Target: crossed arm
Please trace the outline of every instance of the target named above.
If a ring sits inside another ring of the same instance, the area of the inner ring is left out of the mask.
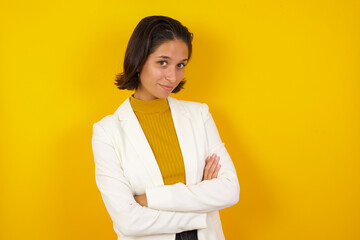
[[[220,157],[215,154],[212,154],[206,158],[206,161],[204,169],[203,177],[202,181],[209,180],[216,178],[220,169],[221,165],[219,164],[220,158]],[[148,207],[147,199],[146,194],[141,194],[143,195],[135,195],[134,197],[137,203],[141,205],[141,206]]]

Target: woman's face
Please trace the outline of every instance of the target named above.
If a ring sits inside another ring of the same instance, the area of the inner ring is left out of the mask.
[[[137,89],[135,90],[134,97],[141,100],[152,100],[160,98],[167,98],[176,86],[180,83],[183,78],[184,72],[184,68],[188,61],[188,47],[184,41],[175,39],[167,41],[160,45],[153,53],[149,55],[143,67],[140,72],[140,82]]]

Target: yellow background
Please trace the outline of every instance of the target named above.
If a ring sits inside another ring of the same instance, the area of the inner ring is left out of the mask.
[[[0,147],[0,239],[38,239],[116,239],[111,222],[95,184],[93,159],[91,147],[92,124],[114,111],[131,92],[117,90],[113,84],[115,75],[122,70],[122,62],[127,42],[138,21],[145,16],[157,14],[170,16],[179,20],[194,33],[194,55],[186,70],[187,85],[176,98],[204,102],[209,105],[219,131],[236,166],[241,186],[241,196],[238,204],[221,212],[226,239],[256,240],[261,239],[360,239],[360,176],[360,127],[360,83],[360,1],[260,0],[232,1],[49,1],[24,1],[1,1],[0,6]]]

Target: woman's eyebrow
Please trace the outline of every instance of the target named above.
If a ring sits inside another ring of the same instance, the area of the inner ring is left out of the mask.
[[[160,58],[172,60],[171,59],[169,56],[160,55],[162,56],[158,56],[157,58]],[[188,59],[186,58],[182,60],[180,61],[188,61]]]

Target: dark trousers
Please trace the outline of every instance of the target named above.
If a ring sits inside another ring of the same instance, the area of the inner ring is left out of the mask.
[[[176,234],[176,239],[174,240],[198,240],[197,234],[197,230],[190,230],[192,231],[187,231],[179,233]]]

